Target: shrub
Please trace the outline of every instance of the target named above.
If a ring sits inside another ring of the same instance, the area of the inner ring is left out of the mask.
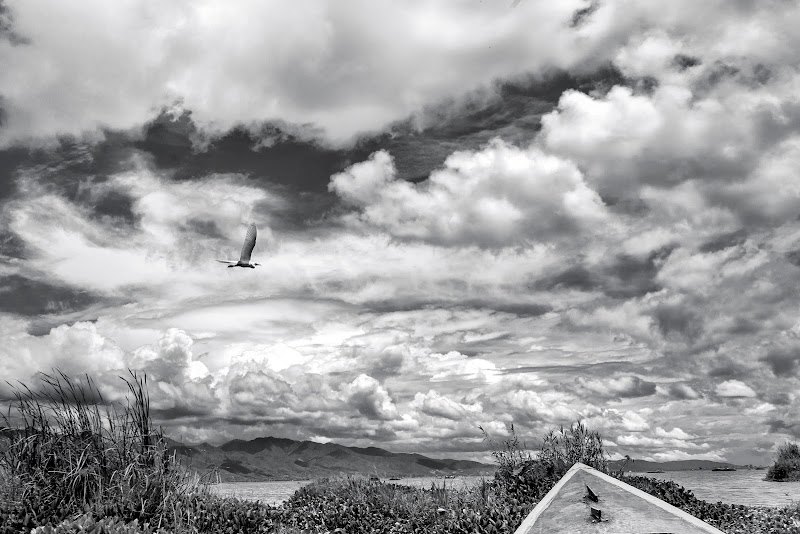
[[[778,456],[774,464],[768,470],[765,479],[775,481],[787,481],[800,480],[800,447],[795,443],[788,443],[779,447]]]
[[[0,530],[13,530],[57,523],[66,518],[88,513],[101,517],[117,517],[122,521],[162,521],[172,514],[175,502],[187,493],[203,491],[168,452],[161,432],[152,426],[145,378],[133,373],[125,380],[131,395],[121,409],[105,403],[100,392],[89,377],[79,383],[59,371],[49,375],[42,375],[42,390],[35,393],[24,385],[14,390],[15,401],[3,419],[5,427],[0,445],[0,495]]]
[[[499,448],[481,428],[485,437],[493,446],[493,455],[498,463],[498,469],[495,475],[495,482],[499,489],[520,502],[529,503],[537,503],[576,462],[581,462],[604,472],[607,472],[607,455],[603,447],[603,440],[598,432],[590,430],[579,420],[566,429],[562,426],[558,431],[551,430],[544,436],[541,449],[535,457],[531,455],[517,437],[513,425],[510,426],[509,437]]]

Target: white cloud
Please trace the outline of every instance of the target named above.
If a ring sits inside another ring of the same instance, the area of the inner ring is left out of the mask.
[[[737,380],[728,380],[717,385],[715,389],[718,396],[725,397],[755,397],[756,395],[755,391],[750,387],[741,381]]]
[[[211,1],[171,3],[122,1],[111,11],[101,2],[91,1],[68,7],[33,0],[10,2],[15,32],[29,40],[23,47],[0,41],[0,58],[6,74],[0,84],[8,120],[0,141],[6,143],[25,138],[84,132],[99,126],[126,129],[140,125],[162,106],[171,106],[177,101],[193,112],[194,119],[210,129],[229,129],[233,124],[280,120],[324,129],[327,139],[344,143],[362,131],[380,129],[429,103],[490,83],[493,79],[572,61],[571,38],[561,29],[580,2],[576,0],[550,5],[534,3],[512,10],[505,4],[443,4],[424,0],[402,5],[384,1],[354,1],[326,4],[300,0],[287,10],[282,3],[249,1],[233,6]]]
[[[638,412],[634,410],[628,410],[622,411],[618,409],[610,408],[595,408],[586,411],[588,416],[583,418],[584,423],[590,428],[602,429],[604,437],[610,437],[621,431],[632,432],[643,432],[651,429],[651,427],[648,421],[650,414],[647,409],[642,410]]]
[[[167,330],[155,345],[148,345],[140,347],[127,358],[127,365],[132,368],[145,371],[157,380],[181,384],[187,380],[196,381],[204,378],[210,374],[207,367],[201,362],[194,359],[191,348],[194,341],[184,332],[175,328]]]
[[[660,427],[656,427],[654,432],[655,436],[662,438],[669,438],[681,440],[686,440],[691,439],[697,437],[684,431],[678,427],[673,428],[671,431],[667,431]]]
[[[670,450],[672,451],[661,452],[657,452],[649,456],[645,456],[643,459],[651,461],[664,462],[671,461],[694,460],[702,460],[722,462],[727,462],[726,458],[717,452],[693,453],[682,450]]]
[[[430,390],[426,393],[417,393],[415,396],[411,406],[430,416],[446,418],[455,421],[459,421],[465,418],[468,413],[472,413],[481,412],[481,405],[470,405],[466,406],[443,395],[434,390]]]
[[[479,358],[470,358],[456,351],[451,351],[445,354],[437,353],[431,354],[419,362],[423,365],[427,372],[431,373],[430,381],[465,380],[489,383],[499,380],[496,366],[489,361]]]
[[[329,189],[363,211],[357,217],[361,222],[387,231],[397,237],[427,240],[448,245],[474,244],[491,247],[543,242],[556,239],[561,235],[585,232],[604,224],[608,217],[604,206],[598,195],[585,184],[579,171],[569,162],[546,154],[535,148],[519,149],[496,139],[479,152],[456,152],[448,157],[442,169],[433,172],[427,181],[417,185],[397,179],[393,161],[386,151],[375,152],[367,161],[356,164],[331,178]]]
[[[5,337],[5,342],[0,345],[0,359],[3,363],[4,371],[4,379],[10,382],[19,381],[32,384],[34,375],[39,372],[51,373],[53,369],[58,368],[69,376],[76,377],[87,373],[91,375],[104,376],[109,371],[124,369],[124,352],[111,340],[99,333],[94,323],[84,322],[77,322],[72,325],[61,325],[42,336],[33,336],[23,333],[17,333]]]

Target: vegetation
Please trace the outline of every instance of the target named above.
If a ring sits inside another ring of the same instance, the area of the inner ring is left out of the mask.
[[[110,517],[122,522],[161,522],[175,519],[185,495],[204,492],[203,486],[188,474],[167,451],[161,432],[152,426],[145,378],[132,373],[126,381],[132,397],[120,410],[103,402],[100,392],[88,376],[80,384],[59,371],[51,375],[42,375],[42,390],[35,393],[24,385],[14,391],[15,401],[4,419],[0,444],[0,531],[13,532],[53,523],[85,514],[100,518]]]
[[[117,534],[272,532],[283,534],[316,532],[353,533],[490,533],[513,532],[538,501],[576,460],[607,472],[607,458],[601,436],[578,422],[545,435],[540,453],[533,455],[520,443],[512,426],[510,438],[493,449],[498,468],[494,478],[464,489],[433,485],[429,488],[414,488],[353,477],[319,480],[297,491],[288,501],[277,507],[213,495],[199,479],[188,474],[173,456],[169,455],[161,432],[152,426],[145,379],[132,373],[126,381],[131,394],[128,403],[116,409],[103,402],[99,391],[88,378],[77,383],[61,373],[45,377],[43,394],[21,387],[0,433],[0,534],[29,531],[38,534],[89,532]],[[625,481],[730,533],[800,532],[800,510],[796,506],[777,509],[704,502],[677,484],[643,477],[624,477]]]
[[[766,480],[779,481],[796,481],[800,480],[800,449],[796,443],[788,443],[779,447],[778,456],[774,464],[769,468],[766,476]]]
[[[580,462],[606,473],[608,464],[608,456],[603,447],[603,440],[599,433],[588,429],[580,420],[566,429],[562,426],[559,430],[551,430],[543,438],[540,452],[535,456],[531,455],[519,440],[512,424],[509,429],[510,437],[500,445],[494,444],[483,429],[484,436],[493,446],[493,455],[499,465],[495,477],[495,485],[503,491],[515,498],[535,503],[539,501],[576,462]]]

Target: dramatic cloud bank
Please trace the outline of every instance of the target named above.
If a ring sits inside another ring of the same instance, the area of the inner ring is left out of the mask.
[[[549,429],[580,419],[604,434],[612,454],[659,460],[703,458],[745,463],[769,463],[777,444],[800,437],[800,319],[798,314],[800,263],[800,113],[799,6],[785,2],[558,2],[359,2],[227,5],[205,2],[48,5],[39,0],[0,2],[0,331],[3,378],[35,386],[37,374],[57,368],[74,377],[90,372],[107,399],[121,399],[127,368],[148,373],[155,414],[170,434],[201,442],[272,435],[489,460],[480,427],[501,440],[510,424],[532,445]],[[215,259],[236,259],[249,222],[259,225],[255,270],[226,268]],[[10,399],[9,386],[0,384],[0,399]]]

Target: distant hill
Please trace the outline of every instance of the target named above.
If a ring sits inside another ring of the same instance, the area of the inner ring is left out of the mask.
[[[459,475],[493,475],[497,466],[467,460],[435,459],[418,454],[404,453],[395,453],[376,447],[349,447],[333,443],[321,443],[269,437],[263,437],[247,441],[241,440],[232,440],[220,446],[214,446],[207,443],[187,445],[168,439],[169,448],[180,457],[183,463],[202,473],[217,469],[223,481],[301,480],[340,475],[353,474],[373,475],[382,478],[414,476]]]
[[[187,445],[167,439],[170,450],[178,454],[184,463],[202,473],[216,469],[223,481],[304,480],[332,476],[352,474],[373,475],[382,478],[418,476],[469,475],[493,475],[497,465],[464,460],[436,459],[413,453],[396,453],[376,447],[349,447],[333,443],[321,443],[271,437],[261,437],[251,440],[233,440],[219,446],[204,443]],[[748,469],[749,467],[728,463],[703,460],[690,460],[663,462],[655,462],[635,459],[625,467],[625,472],[642,473],[657,471],[710,470],[720,468]],[[617,471],[625,460],[609,461],[609,472]]]
[[[691,460],[660,462],[656,462],[634,459],[634,461],[628,463],[625,467],[625,472],[644,473],[651,471],[675,471],[698,470],[710,470],[716,468],[748,469],[750,467],[745,466],[741,466],[729,463],[703,460]],[[609,461],[609,471],[613,472],[619,469],[621,465],[626,461],[623,460]]]

